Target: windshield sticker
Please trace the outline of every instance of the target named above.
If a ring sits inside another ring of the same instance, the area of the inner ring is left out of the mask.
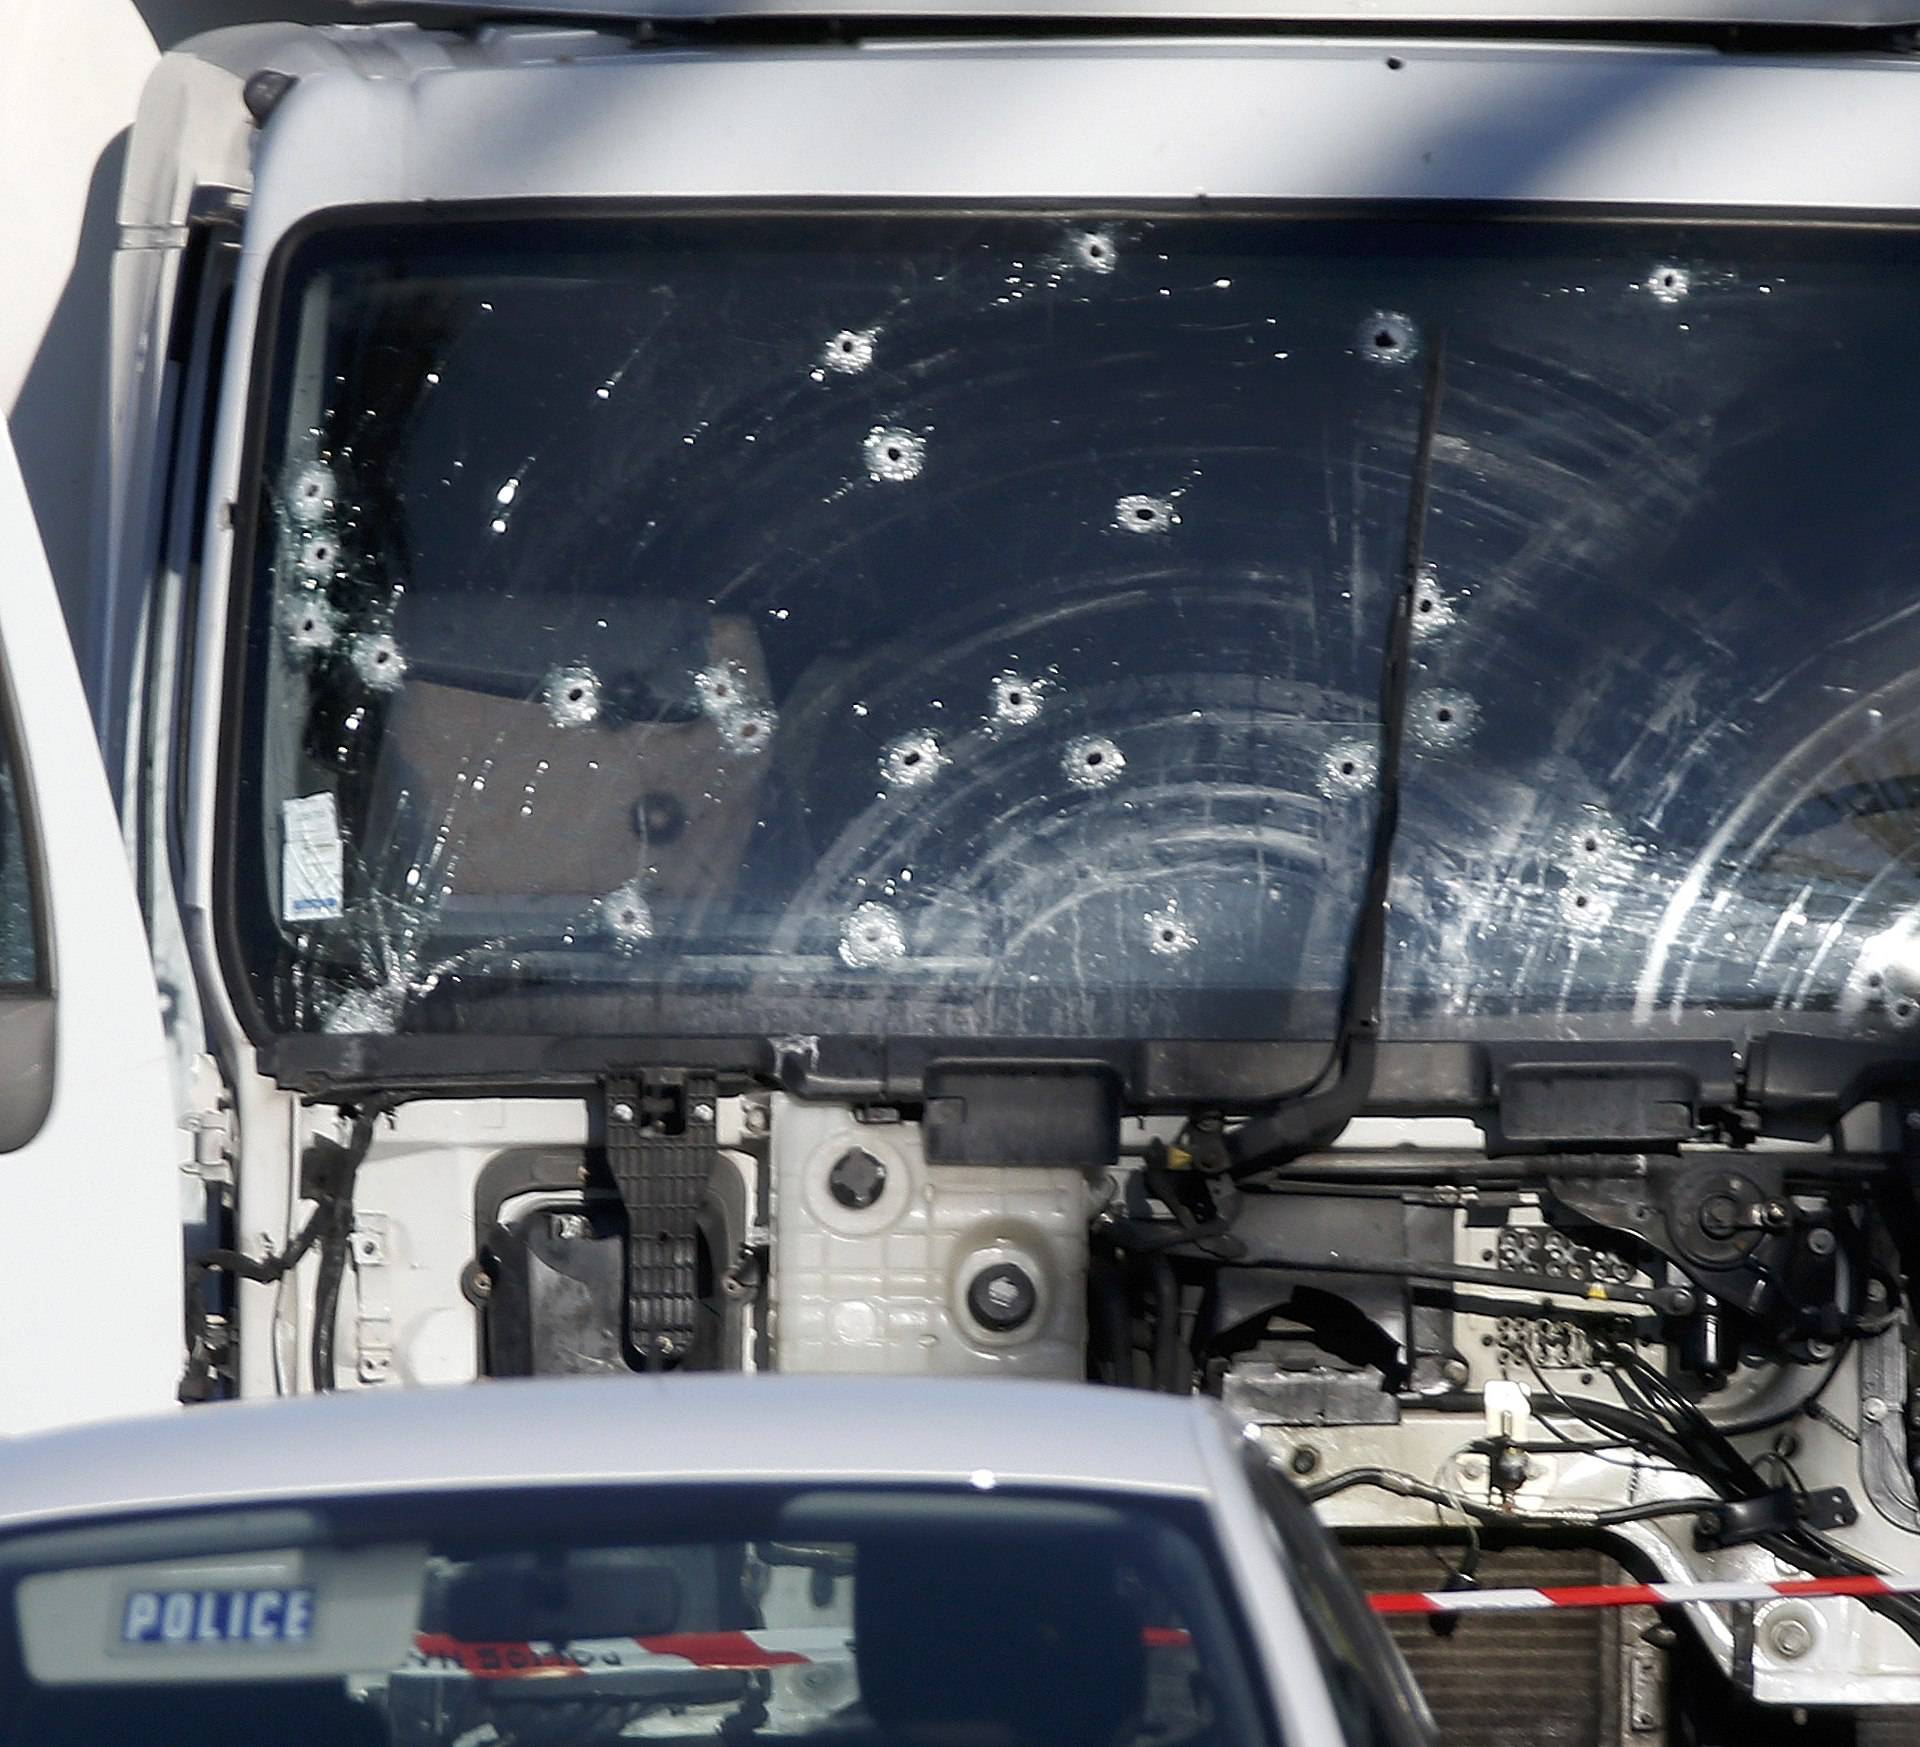
[[[287,921],[309,921],[341,917],[343,910],[343,850],[334,794],[327,792],[283,801],[282,918]]]
[[[314,1592],[308,1588],[136,1589],[127,1594],[121,1617],[120,1640],[125,1645],[152,1645],[173,1650],[228,1644],[290,1644],[308,1641],[314,1632]]]

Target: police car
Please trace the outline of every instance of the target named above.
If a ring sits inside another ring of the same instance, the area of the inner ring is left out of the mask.
[[[46,1747],[119,1741],[432,1743],[807,1740],[842,1747],[1331,1747],[1346,1742],[1422,1747],[1429,1727],[1402,1665],[1304,1506],[1217,1408],[1187,1399],[1046,1383],[682,1377],[553,1381],[252,1404],[20,1439],[0,1449],[0,1740]]]

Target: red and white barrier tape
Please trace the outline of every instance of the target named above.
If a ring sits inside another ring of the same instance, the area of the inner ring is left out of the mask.
[[[846,1663],[853,1650],[844,1626],[777,1630],[695,1632],[656,1636],[577,1639],[563,1643],[465,1640],[436,1632],[417,1635],[411,1662],[399,1674],[449,1676],[488,1680],[589,1676],[637,1671],[754,1670]],[[1189,1646],[1189,1634],[1180,1628],[1146,1627],[1142,1644],[1150,1650]]]
[[[759,1670],[844,1660],[850,1651],[844,1628],[775,1631],[719,1631],[653,1636],[571,1640],[565,1643],[461,1640],[445,1634],[423,1633],[416,1638],[413,1660],[405,1672],[468,1676],[480,1680],[584,1675],[642,1670]]]
[[[1599,1585],[1520,1589],[1374,1593],[1368,1600],[1376,1614],[1440,1614],[1762,1601],[1780,1598],[1867,1597],[1920,1593],[1920,1573],[1890,1576],[1858,1575],[1773,1581],[1734,1580],[1687,1583]]]

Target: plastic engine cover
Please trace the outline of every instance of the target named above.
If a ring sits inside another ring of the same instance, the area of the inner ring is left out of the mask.
[[[780,1371],[931,1375],[990,1372],[1076,1379],[1085,1374],[1085,1291],[1089,1189],[1085,1175],[1076,1170],[927,1165],[916,1124],[857,1122],[848,1109],[776,1097],[772,1114],[774,1368]]]

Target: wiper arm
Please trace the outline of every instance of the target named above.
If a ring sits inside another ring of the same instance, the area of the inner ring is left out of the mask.
[[[1314,1079],[1277,1096],[1265,1110],[1225,1137],[1230,1170],[1238,1177],[1281,1164],[1331,1143],[1369,1101],[1376,1069],[1392,857],[1399,817],[1399,788],[1409,694],[1414,607],[1421,580],[1434,451],[1444,380],[1444,337],[1436,329],[1429,334],[1419,430],[1414,454],[1400,585],[1391,610],[1380,675],[1380,735],[1374,825],[1362,896],[1349,942],[1336,1036],[1324,1066]]]

